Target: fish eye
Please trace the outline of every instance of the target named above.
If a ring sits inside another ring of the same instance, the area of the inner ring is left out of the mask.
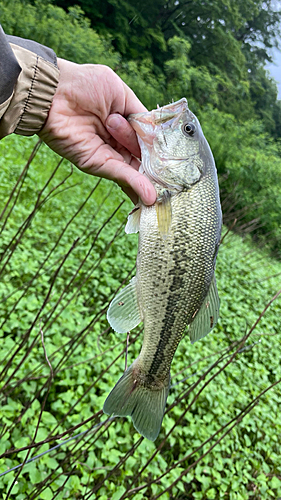
[[[195,125],[191,122],[183,125],[182,128],[184,134],[189,136],[193,136],[195,133],[196,129]]]

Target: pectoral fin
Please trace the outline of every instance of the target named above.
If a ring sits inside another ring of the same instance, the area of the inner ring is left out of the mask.
[[[139,232],[140,225],[140,221],[141,209],[139,205],[136,205],[132,211],[128,216],[127,224],[126,224],[125,228],[125,232],[128,234],[136,233]]]
[[[137,281],[136,277],[133,277],[129,284],[119,292],[116,296],[112,301],[107,312],[107,318],[110,325],[117,333],[125,333],[131,330],[139,324],[142,320],[141,313],[138,301],[137,290]]]
[[[189,331],[189,336],[192,344],[193,343],[207,335],[217,323],[219,315],[219,298],[216,284],[215,275],[214,275],[207,295],[201,307],[190,326]]]
[[[162,238],[166,238],[171,224],[172,218],[172,210],[170,193],[167,190],[162,198],[160,202],[156,202],[156,206],[155,204],[156,209],[158,225],[159,231],[162,237]]]

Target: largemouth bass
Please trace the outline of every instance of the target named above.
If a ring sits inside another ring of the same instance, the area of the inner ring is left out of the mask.
[[[214,272],[220,238],[222,218],[216,169],[212,153],[196,117],[188,108],[187,102],[184,98],[176,102],[149,112],[130,115],[129,121],[137,134],[141,149],[142,164],[141,169],[154,185],[157,192],[157,202],[152,206],[145,206],[139,202],[129,216],[126,228],[127,233],[139,232],[139,241],[136,275],[124,289],[120,291],[110,304],[107,317],[110,324],[116,332],[123,333],[130,331],[143,320],[144,326],[144,340],[139,356],[125,372],[106,399],[104,409],[105,414],[120,416],[131,416],[135,427],[139,433],[152,441],[156,439],[160,431],[170,384],[170,367],[174,354],[187,326],[190,339],[192,343],[206,336],[217,322],[219,313],[219,301]]]

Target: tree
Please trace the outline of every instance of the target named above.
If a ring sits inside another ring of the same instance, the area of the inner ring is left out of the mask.
[[[139,65],[151,69],[152,78],[163,80],[163,72],[170,83],[172,78],[171,69],[173,65],[171,58],[175,56],[175,45],[170,42],[175,36],[182,40],[178,47],[185,41],[189,47],[188,52],[189,78],[193,67],[194,78],[189,81],[188,91],[201,104],[212,103],[220,109],[244,120],[255,114],[265,120],[267,128],[274,133],[276,92],[275,85],[268,77],[263,68],[266,61],[271,59],[269,49],[276,44],[281,24],[281,13],[275,8],[272,0],[120,0],[56,0],[65,9],[76,3],[84,10],[91,21],[91,26],[104,36],[110,35],[114,48],[121,53],[123,63],[135,60],[135,72]],[[174,83],[179,88],[186,88],[184,81]],[[210,84],[209,91],[203,83],[203,77]],[[178,65],[180,60],[176,57]]]

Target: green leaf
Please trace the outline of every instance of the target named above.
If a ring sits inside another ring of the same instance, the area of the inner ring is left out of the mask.
[[[276,489],[278,493],[279,492],[281,491],[281,482],[279,478],[278,480],[278,478],[274,476],[274,478],[273,476],[270,482],[270,485],[272,489]]]
[[[30,471],[29,472],[30,479],[33,484],[34,484],[38,483],[43,480],[43,476],[42,472],[41,472],[36,468],[35,468]]]
[[[111,500],[119,500],[119,499],[123,494],[126,490],[127,489],[123,486],[122,486],[120,487],[119,487],[117,491],[112,495]]]
[[[46,488],[45,490],[40,493],[39,498],[43,500],[52,500],[53,497],[53,493],[51,489],[50,488]]]

